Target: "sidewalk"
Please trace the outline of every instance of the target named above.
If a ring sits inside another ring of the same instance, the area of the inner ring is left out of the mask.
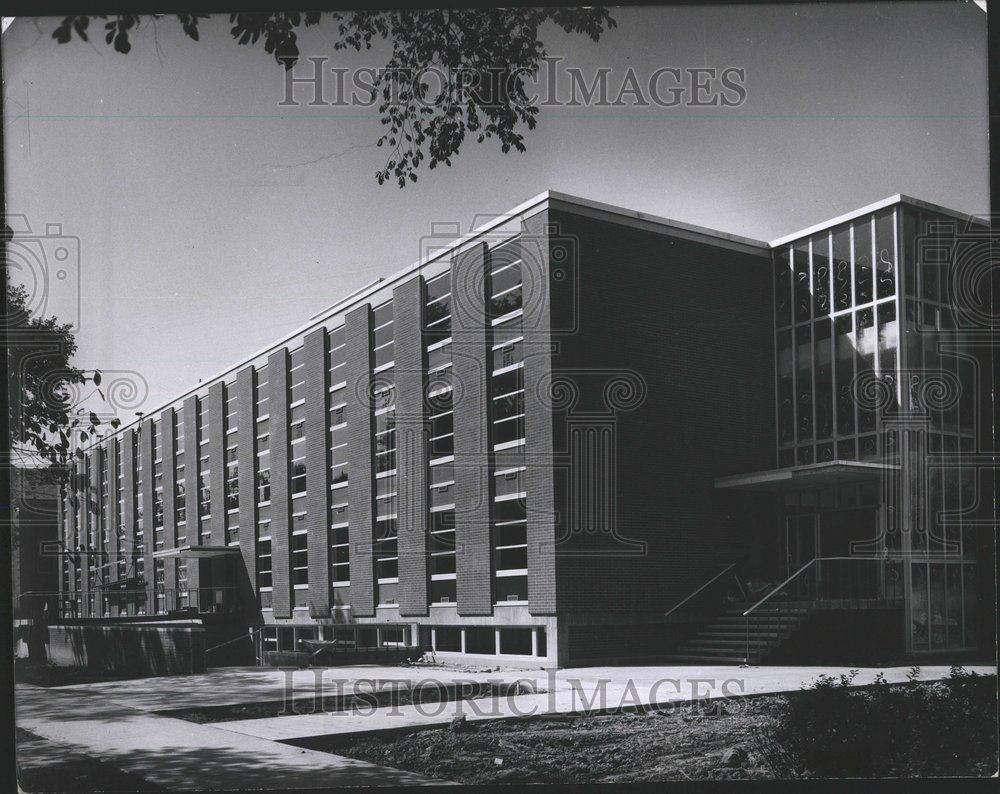
[[[17,726],[65,747],[71,752],[88,755],[166,789],[212,789],[307,788],[370,785],[417,785],[442,782],[400,770],[370,764],[325,753],[297,748],[260,738],[141,712],[118,704],[97,693],[18,685],[15,692]]]
[[[345,711],[210,723],[217,729],[278,741],[294,741],[327,736],[344,736],[389,730],[444,727],[456,716],[464,715],[469,722],[550,714],[565,714],[607,710],[633,706],[666,705],[700,699],[797,691],[821,674],[837,676],[851,672],[847,667],[721,667],[609,667],[560,670],[539,682],[547,691],[535,694],[462,701],[397,706],[353,712]],[[860,669],[854,681],[855,686],[871,685],[880,671],[889,683],[906,682],[909,667]],[[949,666],[921,667],[920,681],[940,680],[949,674]],[[995,674],[996,667],[971,666],[966,669],[982,674]],[[523,675],[509,674],[515,680]]]

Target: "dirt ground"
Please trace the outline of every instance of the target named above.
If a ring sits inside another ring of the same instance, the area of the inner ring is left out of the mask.
[[[756,779],[772,777],[766,769],[758,766],[750,751],[750,732],[769,724],[781,698],[761,697],[726,705],[686,706],[671,711],[578,717],[568,716],[536,717],[513,721],[492,721],[468,724],[463,730],[436,729],[387,738],[366,738],[321,748],[342,755],[466,784],[513,783],[581,783],[673,780]],[[737,750],[727,762],[722,758],[727,751],[738,747],[746,751],[746,758]]]

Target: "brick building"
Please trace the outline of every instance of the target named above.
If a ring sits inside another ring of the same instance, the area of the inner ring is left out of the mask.
[[[550,665],[671,655],[679,659],[774,658],[818,626],[889,627],[884,650],[910,655],[982,648],[993,604],[990,481],[976,477],[976,451],[992,449],[991,363],[980,333],[988,307],[960,304],[963,273],[944,256],[919,261],[922,240],[951,251],[980,230],[958,214],[901,195],[769,244],[548,191],[459,240],[428,239],[420,262],[335,304],[294,333],[87,448],[61,505],[65,542],[97,553],[63,562],[60,588],[64,610],[98,619],[196,611],[228,614],[251,629],[259,652],[296,649],[304,639],[387,646],[416,643],[441,655],[463,654]],[[87,489],[96,509],[72,496]],[[737,648],[744,626],[756,636]]]

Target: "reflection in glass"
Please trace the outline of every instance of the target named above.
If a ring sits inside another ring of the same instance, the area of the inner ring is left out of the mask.
[[[775,299],[776,327],[783,327],[791,324],[791,283],[790,260],[790,250],[786,246],[775,253]]]
[[[874,374],[874,359],[876,348],[876,335],[874,323],[874,310],[870,307],[856,312],[857,342],[857,376],[859,380],[872,378]],[[859,419],[859,431],[864,432],[873,430],[875,426],[875,411],[870,401],[859,405],[858,413]]]
[[[851,234],[849,226],[844,226],[833,232],[832,241],[834,286],[834,305],[836,310],[843,310],[852,306]]]
[[[905,294],[912,296],[916,294],[916,269],[915,265],[916,255],[917,219],[915,211],[908,208],[903,211],[902,229],[903,267]]]
[[[796,328],[796,385],[798,425],[797,439],[801,441],[813,438],[812,402],[812,358],[811,327],[807,325]]]
[[[792,343],[790,330],[780,331],[777,338],[778,358],[778,409],[779,443],[784,444],[794,443],[794,433],[795,435],[793,396],[794,392],[793,382]]]
[[[942,648],[946,646],[946,612],[945,597],[944,564],[929,564],[929,604],[931,649]]]
[[[830,271],[829,234],[824,234],[812,238],[812,279],[813,301],[813,317],[820,317],[830,312]]]
[[[895,271],[896,265],[894,223],[894,214],[892,210],[883,212],[876,216],[875,223],[876,257],[875,263],[876,269],[877,297],[882,298],[892,296],[895,292]]]
[[[898,343],[898,323],[896,317],[896,308],[893,302],[878,304],[878,343],[879,371],[882,380],[891,391],[890,403],[884,409],[885,413],[895,413],[898,408],[896,398],[896,367]]]
[[[912,565],[911,598],[912,640],[914,650],[928,649],[927,583],[927,563],[915,563]]]
[[[816,322],[814,326],[816,394],[815,398],[816,420],[816,439],[822,439],[829,438],[833,432],[833,383],[831,337],[831,322],[828,318]]]
[[[966,646],[975,646],[978,642],[977,619],[977,578],[975,565],[967,564],[962,566],[964,570],[963,583],[963,589],[965,642]]]
[[[869,302],[873,299],[872,244],[871,222],[869,218],[854,223],[854,247],[855,293],[855,303],[859,305]]]
[[[794,279],[795,315],[796,323],[810,319],[811,304],[809,258],[809,249],[808,240],[794,245]]]
[[[855,343],[853,331],[853,319],[850,315],[835,318],[836,350],[837,414],[837,435],[854,433],[854,412],[855,402],[852,390],[854,374]]]

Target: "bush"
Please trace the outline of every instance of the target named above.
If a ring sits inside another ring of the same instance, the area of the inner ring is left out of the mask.
[[[861,688],[852,686],[857,670],[837,678],[822,675],[801,692],[789,697],[770,728],[756,731],[752,740],[758,760],[779,777],[904,777],[924,775],[989,775],[996,771],[997,703],[997,676],[981,676],[954,666],[945,681],[918,684],[919,668],[913,668],[908,675],[909,684],[888,684],[880,672],[872,686]]]

